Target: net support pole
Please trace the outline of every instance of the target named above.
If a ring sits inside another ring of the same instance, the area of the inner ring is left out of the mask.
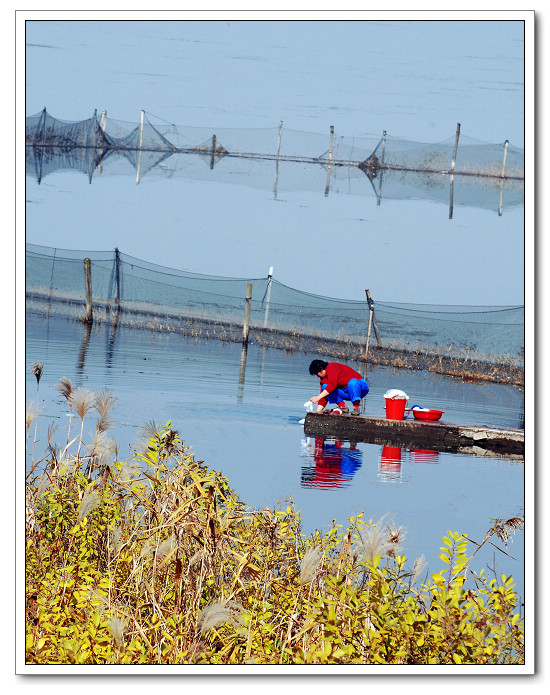
[[[381,157],[380,164],[382,168],[384,166],[385,158],[386,136],[386,131],[384,130],[383,132]],[[380,171],[379,184],[377,199],[377,205],[380,205],[381,201],[381,195],[383,174],[383,170],[381,167]]]
[[[216,152],[217,138],[215,134],[213,134],[212,139],[211,156],[210,165],[210,169],[213,170],[214,169]]]
[[[115,249],[115,283],[116,293],[115,297],[116,299],[117,307],[120,308],[121,296],[120,266],[120,252],[117,246]]]
[[[501,175],[500,194],[499,210],[498,212],[499,216],[502,216],[503,204],[503,198],[504,180],[506,164],[509,142],[507,139],[505,142],[502,169]]]
[[[271,290],[273,274],[273,265],[269,269],[267,285],[266,294],[266,306],[265,311],[263,329],[267,328],[270,302]]]
[[[370,294],[370,290],[365,290],[370,313],[369,318],[369,322],[372,317],[372,325],[374,329],[375,335],[377,341],[377,345],[381,348],[382,344],[379,331],[374,312],[374,303]]]
[[[460,123],[457,123],[457,127],[456,131],[454,147],[451,163],[450,176],[450,189],[449,212],[449,219],[452,219],[453,213],[453,207],[454,185],[454,172],[455,168],[458,145],[460,133]]]
[[[250,313],[251,307],[252,285],[251,283],[248,283],[246,289],[245,304],[245,308],[243,326],[243,345],[248,345],[249,333]]]
[[[138,160],[137,168],[136,183],[139,184],[140,180],[140,175],[141,161],[143,140],[144,118],[145,113],[143,109],[141,112],[140,127],[139,145]]]
[[[278,172],[279,164],[280,150],[282,135],[283,121],[280,121],[279,133],[278,140],[276,160],[275,176],[274,195],[275,199],[277,198],[278,190]]]
[[[103,110],[101,115],[101,119],[100,126],[102,133],[102,141],[104,141],[107,115],[107,111]],[[103,162],[101,161],[98,166],[98,173],[102,174],[103,166]]]
[[[370,297],[370,292],[367,288],[365,291],[369,308],[369,316],[367,334],[365,349],[365,373],[366,371],[366,367],[368,356],[368,352],[369,348],[371,331],[374,311],[372,304],[372,300]]]
[[[330,138],[329,147],[328,162],[326,183],[325,190],[325,196],[328,196],[330,179],[332,164],[333,145],[334,133],[334,127],[332,124],[330,127]]]
[[[86,314],[83,320],[85,323],[89,324],[93,323],[92,287],[91,266],[91,262],[90,258],[85,258],[84,261],[85,290],[86,302]]]

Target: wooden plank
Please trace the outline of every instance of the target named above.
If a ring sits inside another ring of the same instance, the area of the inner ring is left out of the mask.
[[[362,442],[410,448],[419,448],[460,453],[484,453],[498,455],[510,455],[521,458],[524,454],[524,430],[516,429],[506,429],[467,425],[458,425],[449,423],[412,420],[392,420],[374,417],[343,415],[334,415],[324,413],[307,413],[303,429],[306,436],[315,437],[324,437],[331,436],[354,442]]]

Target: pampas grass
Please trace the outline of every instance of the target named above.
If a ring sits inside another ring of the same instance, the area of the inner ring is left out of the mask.
[[[82,521],[85,517],[92,513],[96,508],[100,506],[101,502],[101,497],[99,493],[89,488],[85,493],[80,503],[79,507],[78,522]]]
[[[321,562],[323,555],[323,551],[318,547],[311,547],[305,554],[301,562],[300,583],[305,584],[311,581],[314,577]]]
[[[38,412],[39,404],[39,386],[40,380],[43,372],[44,364],[36,362],[31,364],[29,368],[29,372],[35,376],[37,381],[36,404],[35,427],[33,448],[33,452],[31,464],[34,463],[35,450],[37,437]]]
[[[200,633],[203,634],[216,627],[228,623],[238,628],[243,622],[243,614],[244,610],[242,606],[236,602],[232,601],[223,601],[221,602],[215,602],[205,607],[201,612],[199,616],[198,622],[200,629]]]
[[[78,448],[77,457],[79,457],[82,443],[84,420],[85,415],[92,409],[95,401],[95,397],[93,393],[83,387],[79,387],[74,391],[72,392],[68,400],[73,409],[81,419],[81,426],[79,446]]]
[[[69,423],[67,435],[67,447],[69,443],[73,411],[72,402],[71,400],[74,389],[71,380],[67,377],[61,377],[58,382],[56,386],[59,392],[63,395],[67,402],[70,410],[69,415]]]

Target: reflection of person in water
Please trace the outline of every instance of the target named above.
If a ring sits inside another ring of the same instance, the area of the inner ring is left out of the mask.
[[[350,480],[361,465],[361,452],[354,443],[350,443],[349,447],[345,447],[341,440],[326,442],[326,438],[316,438],[313,456],[315,464],[315,469],[302,475],[302,484],[307,487],[333,488],[343,486]]]

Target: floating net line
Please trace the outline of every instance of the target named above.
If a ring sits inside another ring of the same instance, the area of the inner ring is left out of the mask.
[[[145,176],[180,177],[195,180],[238,184],[273,190],[275,197],[286,191],[319,191],[372,196],[379,205],[383,198],[398,199],[423,198],[497,210],[501,214],[504,206],[522,205],[524,200],[524,150],[508,143],[489,144],[458,134],[440,143],[424,143],[408,141],[384,133],[381,137],[350,137],[336,135],[332,127],[329,136],[282,128],[236,129],[217,129],[181,126],[159,122],[154,124],[143,111],[140,124],[110,119],[104,111],[100,119],[96,113],[84,121],[70,122],[54,118],[45,110],[26,119],[26,173],[40,182],[53,172],[70,170],[84,173],[91,183],[95,175],[133,175],[139,183]]]
[[[369,323],[369,308],[366,301],[336,299],[308,293],[282,284],[270,275],[260,278],[235,278],[207,275],[167,268],[132,257],[119,251],[76,251],[26,244],[26,291],[29,308],[33,300],[59,302],[82,309],[85,301],[84,258],[91,260],[93,303],[131,315],[133,324],[147,324],[154,316],[242,325],[247,285],[252,283],[252,298],[250,302],[250,328],[306,337],[336,339],[364,345]],[[508,357],[523,364],[524,332],[524,306],[482,307],[408,304],[375,301],[375,315],[382,345],[407,350],[426,349],[450,356],[477,356],[492,363]]]

